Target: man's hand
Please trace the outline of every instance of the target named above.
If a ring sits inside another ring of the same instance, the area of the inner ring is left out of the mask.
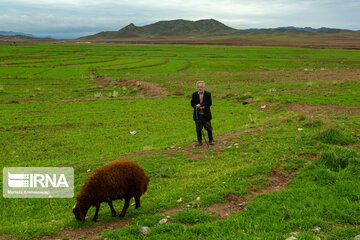
[[[197,103],[196,108],[200,108],[200,104],[198,104]]]

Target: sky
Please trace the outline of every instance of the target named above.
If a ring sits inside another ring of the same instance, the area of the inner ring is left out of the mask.
[[[239,29],[258,28],[269,28],[289,26],[318,28],[325,27],[360,30],[360,0],[105,0],[99,1],[91,0],[0,0],[0,31],[10,31],[28,33],[40,37],[50,36],[54,38],[76,38],[96,33],[102,31],[116,31],[133,22],[137,26],[142,26],[163,20],[183,19],[188,20],[215,19],[231,27]]]

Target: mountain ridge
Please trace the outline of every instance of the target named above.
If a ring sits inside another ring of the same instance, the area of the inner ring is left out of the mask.
[[[90,35],[77,38],[83,40],[92,40],[113,39],[140,38],[160,38],[183,37],[215,36],[238,36],[244,34],[261,33],[270,34],[268,33],[287,34],[305,34],[309,35],[326,34],[338,34],[359,33],[360,31],[323,27],[319,28],[305,27],[296,27],[292,26],[272,28],[262,28],[238,29],[230,27],[214,19],[202,19],[195,21],[180,19],[173,20],[164,20],[142,26],[136,26],[133,22],[116,31],[105,31]]]
[[[216,35],[225,35],[235,33],[241,30],[232,28],[214,19],[203,19],[195,21],[186,20],[180,19],[174,20],[166,20],[160,21],[150,24],[143,26],[136,26],[133,22],[117,31],[106,31],[91,35],[79,38],[82,39],[89,39],[93,38],[97,39],[108,38],[130,38],[153,37],[164,37],[187,36]]]

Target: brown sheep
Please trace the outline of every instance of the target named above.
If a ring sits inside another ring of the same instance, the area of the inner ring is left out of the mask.
[[[121,161],[115,160],[95,170],[86,180],[79,194],[76,198],[76,203],[73,209],[74,214],[76,219],[80,221],[84,221],[88,210],[91,206],[96,206],[96,211],[92,221],[96,221],[98,217],[98,211],[102,202],[107,202],[112,212],[112,217],[116,216],[116,212],[112,204],[112,200],[125,199],[124,206],[120,214],[120,217],[124,217],[129,206],[129,202],[132,197],[135,197],[136,208],[140,208],[140,197],[147,191],[147,187],[150,180],[143,169],[136,163],[132,161]]]

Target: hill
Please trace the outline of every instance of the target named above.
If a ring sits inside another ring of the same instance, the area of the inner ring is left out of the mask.
[[[239,30],[229,27],[222,23],[216,20],[212,19],[193,21],[178,19],[179,20],[161,21],[140,27],[135,25],[132,23],[117,31],[110,31],[102,32],[92,35],[80,38],[81,39],[105,39],[128,38],[145,38],[164,37],[207,36],[237,34]]]

